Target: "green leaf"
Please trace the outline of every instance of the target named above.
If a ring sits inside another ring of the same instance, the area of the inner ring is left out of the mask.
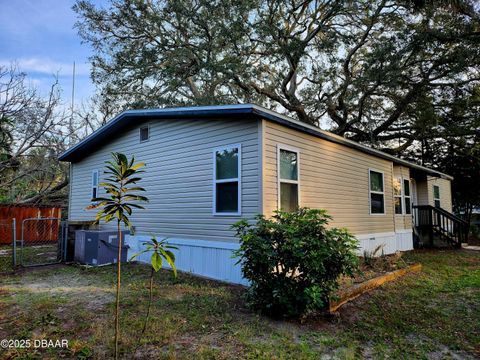
[[[164,250],[166,260],[171,267],[173,271],[175,277],[177,277],[177,271],[175,263],[175,256],[172,252],[168,250]]]
[[[156,252],[155,251],[152,255],[151,260],[151,264],[155,271],[156,272],[158,272],[162,267],[162,257]]]
[[[132,177],[134,178],[130,178],[124,182],[124,185],[129,185],[127,184],[135,183],[141,180],[141,178],[139,177]]]
[[[131,164],[130,169],[134,170],[138,170],[138,169],[146,166],[147,165],[143,162],[139,162],[141,163],[138,163],[132,166]],[[133,162],[133,157],[132,160]]]
[[[141,251],[133,255],[132,256],[130,259],[130,261],[132,261],[139,256],[144,253],[151,251],[151,250],[147,248],[147,249]]]

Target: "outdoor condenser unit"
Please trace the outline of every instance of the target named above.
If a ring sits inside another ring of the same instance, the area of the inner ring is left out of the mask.
[[[113,263],[117,263],[118,247],[118,234],[116,231],[94,230],[77,230],[75,233],[75,249],[74,260],[79,263],[91,265],[99,265]],[[122,248],[122,262],[127,262],[127,255],[128,245],[123,245]],[[122,231],[122,239],[125,239],[125,235],[129,235],[129,231]],[[121,242],[125,244],[124,241]]]

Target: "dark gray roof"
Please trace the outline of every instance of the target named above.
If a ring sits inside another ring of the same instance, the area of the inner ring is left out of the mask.
[[[134,125],[136,121],[169,119],[204,118],[223,118],[243,116],[247,115],[259,118],[264,118],[335,143],[341,144],[361,151],[425,173],[437,177],[452,179],[452,177],[435,170],[409,162],[383,152],[344,138],[314,126],[304,123],[254,104],[239,104],[237,105],[229,105],[186,107],[138,110],[129,110],[123,112],[77,144],[60,155],[59,160],[74,162],[81,159],[96,148],[112,139],[112,135]]]

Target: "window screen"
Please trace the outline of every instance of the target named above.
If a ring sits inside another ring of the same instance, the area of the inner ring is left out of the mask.
[[[92,173],[92,177],[91,198],[93,199],[97,197],[98,197],[98,191],[99,175],[99,171],[97,170],[93,170]]]
[[[384,190],[384,186],[383,173],[371,170],[370,169],[370,174],[369,178],[370,182],[369,186],[370,188],[370,214],[384,214],[385,212]]]
[[[393,185],[394,189],[394,198],[395,214],[403,214],[402,203],[402,183],[401,178],[395,178],[394,181]]]
[[[440,189],[438,185],[433,185],[434,205],[435,207],[439,208],[441,207],[440,196]]]
[[[140,128],[140,141],[147,141],[149,138],[149,126],[144,126]]]
[[[407,179],[404,179],[403,181],[404,195],[404,202],[405,214],[411,214],[412,210],[411,202],[410,183],[411,182]]]
[[[215,161],[214,165],[215,169],[215,185],[214,213],[225,214],[240,214],[240,146],[232,146],[215,150]]]
[[[290,150],[280,149],[279,152],[279,205],[281,210],[286,211],[293,211],[298,209],[299,205],[299,196],[298,173],[298,153]]]

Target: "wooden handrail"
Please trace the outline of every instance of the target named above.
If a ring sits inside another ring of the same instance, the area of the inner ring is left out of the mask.
[[[462,242],[466,242],[468,235],[468,223],[464,220],[454,215],[443,209],[429,205],[413,205],[414,220],[415,228],[421,228],[428,229],[429,238],[431,247],[433,244],[434,234],[436,234],[449,242],[453,243],[458,247],[460,247]]]
[[[468,222],[442,208],[431,206],[433,205],[413,205],[412,207],[415,209],[431,209],[436,212],[440,213],[450,219],[463,225],[468,226]]]

